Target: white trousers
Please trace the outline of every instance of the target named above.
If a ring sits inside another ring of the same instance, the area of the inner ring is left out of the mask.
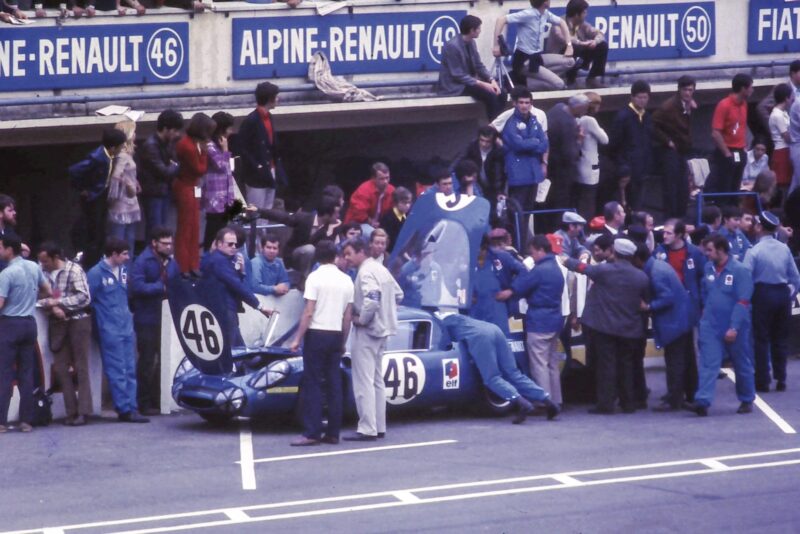
[[[354,326],[351,334],[353,338],[351,357],[354,396],[359,418],[357,432],[370,436],[375,436],[386,431],[386,402],[382,363],[382,358],[386,343],[386,337],[376,337],[369,335],[364,327]]]

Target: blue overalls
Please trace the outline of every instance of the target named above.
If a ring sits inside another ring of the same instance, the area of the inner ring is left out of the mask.
[[[483,266],[477,268],[473,285],[473,293],[475,300],[470,310],[470,316],[476,319],[489,322],[498,326],[505,336],[509,337],[509,316],[518,310],[518,301],[512,298],[505,302],[498,301],[495,297],[499,291],[511,288],[513,278],[526,270],[523,264],[506,252],[489,249],[486,254]]]
[[[705,267],[707,260],[701,249],[687,241],[685,245],[687,251],[683,266],[683,284],[689,295],[691,303],[690,318],[690,323],[693,327],[697,326],[700,318],[702,307],[702,287]],[[662,245],[658,245],[654,251],[654,255],[657,260],[668,261],[666,248]]]
[[[728,230],[723,226],[717,232],[728,240],[730,247],[729,255],[736,258],[740,262],[743,260],[745,253],[753,246],[741,230],[739,229],[732,232]]]
[[[95,329],[98,334],[103,366],[109,384],[115,409],[120,414],[126,414],[137,410],[136,351],[133,318],[128,306],[127,271],[125,266],[119,267],[119,280],[104,259],[86,273],[91,297],[91,304],[94,314]]]
[[[712,261],[706,263],[703,285],[703,296],[705,305],[699,327],[699,386],[695,398],[695,403],[700,406],[710,407],[713,399],[715,387],[722,360],[726,354],[733,362],[736,380],[736,393],[740,402],[753,402],[755,398],[754,383],[753,341],[751,329],[750,302],[753,291],[752,275],[748,269],[731,255],[726,263],[718,273]],[[724,341],[725,332],[730,328],[738,330],[736,340],[729,344]]]

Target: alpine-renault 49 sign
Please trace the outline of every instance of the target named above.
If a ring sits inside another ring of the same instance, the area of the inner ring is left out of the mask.
[[[308,64],[315,52],[322,51],[329,58],[334,75],[349,74],[438,71],[444,44],[459,32],[459,22],[467,11],[441,11],[437,12],[407,12],[342,15],[240,18],[233,19],[232,74],[234,79],[257,79],[275,77],[306,76]]]
[[[170,23],[166,24],[130,24],[69,26],[38,28],[0,28],[0,91],[102,87],[134,85],[187,83],[189,79],[189,23]]]
[[[795,52],[800,51],[800,3],[796,0],[750,0],[749,6],[748,29],[748,54],[755,54]]]
[[[715,38],[715,4],[711,2],[701,2],[674,3],[606,6],[590,6],[587,21],[603,33],[609,45],[609,61],[645,60],[702,57],[712,56],[716,53]],[[516,37],[515,25],[509,25],[508,43],[513,43]],[[562,18],[565,14],[565,8],[555,8],[551,11]]]

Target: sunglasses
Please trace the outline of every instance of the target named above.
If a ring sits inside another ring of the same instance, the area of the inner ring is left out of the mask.
[[[224,245],[230,247],[238,247],[238,242],[223,242]]]

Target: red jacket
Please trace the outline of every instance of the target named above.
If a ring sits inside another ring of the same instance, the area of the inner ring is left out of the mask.
[[[196,141],[186,134],[177,143],[175,149],[177,158],[179,165],[179,171],[176,178],[177,183],[183,186],[189,186],[193,187],[199,184],[200,179],[207,171],[207,163],[208,159],[206,151],[200,152],[197,147]]]
[[[344,222],[347,223],[353,221],[361,223],[366,223],[375,216],[380,194],[377,190],[375,186],[374,180],[370,179],[360,185],[352,195]],[[383,197],[381,203],[379,218],[393,207],[392,194],[396,188],[389,183],[383,193]]]

